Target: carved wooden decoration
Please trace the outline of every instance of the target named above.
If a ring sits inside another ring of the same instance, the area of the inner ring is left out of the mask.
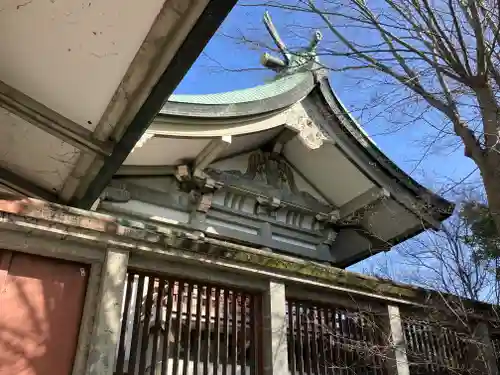
[[[280,154],[269,152],[265,152],[258,150],[249,155],[247,170],[244,175],[244,177],[263,182],[277,189],[286,189],[295,194],[297,191],[295,184],[293,171]]]

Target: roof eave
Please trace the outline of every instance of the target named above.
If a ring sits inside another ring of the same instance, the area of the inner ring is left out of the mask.
[[[452,215],[455,205],[451,202],[427,189],[399,168],[380,150],[359,126],[352,116],[343,106],[332,89],[326,76],[322,76],[318,81],[318,86],[321,96],[329,110],[338,117],[340,125],[345,135],[352,141],[359,145],[358,149],[370,159],[370,164],[374,165],[392,179],[397,181],[398,185],[402,187],[414,197],[415,201],[420,203],[424,202],[428,204],[427,209],[427,213],[437,222],[426,221],[425,228],[439,229],[439,226],[435,223],[444,221]],[[363,144],[359,141],[363,139]],[[411,237],[409,234],[406,238]]]
[[[114,147],[111,155],[106,158],[98,171],[89,183],[81,197],[75,197],[69,204],[81,208],[90,208],[108,184],[151,123],[161,109],[166,100],[170,96],[201,52],[235,4],[237,0],[220,0],[209,2],[166,69],[162,74],[120,138]]]
[[[194,118],[210,119],[217,118],[224,118],[247,117],[264,114],[284,109],[302,100],[315,87],[314,76],[311,72],[303,73],[303,78],[294,86],[287,91],[275,96],[268,97],[263,99],[255,98],[252,100],[235,103],[226,103],[222,104],[212,103],[195,103],[172,101],[167,101],[158,115],[160,117],[176,116],[178,117],[182,116]],[[279,80],[272,83],[279,86]]]

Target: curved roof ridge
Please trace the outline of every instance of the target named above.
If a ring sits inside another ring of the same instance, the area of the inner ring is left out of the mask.
[[[262,100],[285,93],[305,79],[306,72],[294,74],[269,82],[248,88],[218,93],[202,94],[175,94],[171,95],[168,102],[214,105],[219,104],[235,104]]]
[[[249,116],[266,113],[286,108],[302,100],[314,88],[315,82],[314,74],[308,70],[292,74],[268,83],[245,89],[212,94],[194,95],[172,95],[159,112],[159,116],[166,116],[170,115],[192,117],[211,118]]]

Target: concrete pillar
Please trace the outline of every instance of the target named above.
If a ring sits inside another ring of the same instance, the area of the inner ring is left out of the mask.
[[[389,364],[390,374],[399,375],[410,375],[409,366],[407,356],[407,349],[404,335],[403,326],[398,306],[388,305],[388,315],[390,331],[390,340],[393,350],[393,360]]]
[[[86,374],[88,354],[92,343],[92,338],[94,327],[94,323],[98,305],[97,301],[98,295],[96,292],[99,288],[101,277],[101,272],[102,264],[99,262],[91,265],[84,305],[80,326],[77,348],[73,365],[72,375]]]
[[[287,335],[286,301],[285,296],[285,285],[280,283],[269,282],[268,289],[264,295],[263,304],[263,341],[262,345],[263,353],[263,366],[265,375],[289,375],[288,366]]]
[[[120,319],[128,261],[128,252],[112,249],[108,249],[102,269],[98,297],[97,311],[95,317],[93,332],[87,365],[87,374],[92,375],[112,375],[114,370],[116,350],[118,344],[120,331]],[[96,291],[87,291],[91,293]]]
[[[493,344],[490,337],[488,324],[484,322],[479,322],[475,328],[475,339],[476,343],[471,344],[476,346],[474,352],[475,358],[473,359],[477,362],[476,366],[482,370],[485,375],[498,375],[499,373],[496,361],[496,358],[493,347]]]

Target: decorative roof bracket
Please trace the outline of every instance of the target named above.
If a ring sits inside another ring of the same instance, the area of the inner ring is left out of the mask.
[[[191,202],[197,211],[207,212],[211,206],[214,191],[222,187],[223,183],[215,180],[199,169],[194,169],[194,170],[187,165],[181,165],[177,167],[175,175],[180,184],[180,189],[189,193]]]
[[[310,150],[315,150],[322,146],[324,142],[328,140],[331,141],[331,138],[327,136],[320,126],[314,123],[301,106],[296,105],[288,111],[286,121],[286,127],[293,130],[298,133],[297,136],[303,145]]]
[[[232,139],[231,135],[227,135],[211,140],[209,143],[197,156],[194,161],[193,170],[196,171],[201,172],[216,159],[221,152],[231,145]]]

